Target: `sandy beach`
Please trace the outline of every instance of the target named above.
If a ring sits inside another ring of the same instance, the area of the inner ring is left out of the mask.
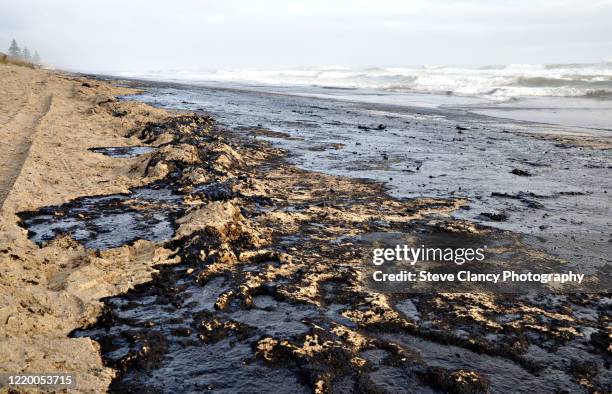
[[[0,274],[0,372],[72,372],[77,376],[77,392],[197,391],[372,392],[608,392],[611,384],[609,295],[583,291],[525,296],[519,292],[478,292],[479,287],[425,289],[417,292],[379,291],[364,282],[371,241],[382,233],[400,234],[417,243],[438,242],[487,245],[487,263],[497,267],[549,271],[584,266],[590,255],[568,264],[567,240],[554,238],[544,246],[517,233],[519,220],[495,225],[494,215],[475,220],[489,201],[503,200],[504,209],[516,218],[532,217],[536,201],[558,201],[568,207],[580,199],[601,205],[603,194],[559,194],[554,183],[542,195],[486,195],[480,203],[460,192],[437,196],[402,198],[379,179],[359,179],[342,172],[351,167],[387,171],[401,161],[390,148],[373,159],[360,150],[371,142],[366,136],[393,132],[396,122],[420,122],[430,129],[451,128],[453,140],[470,138],[476,148],[523,138],[539,150],[542,143],[589,150],[588,160],[595,163],[609,148],[610,138],[554,134],[532,134],[487,123],[497,134],[492,138],[479,135],[484,119],[470,117],[444,125],[435,111],[419,113],[417,119],[358,122],[362,140],[330,141],[273,129],[258,119],[246,126],[229,112],[218,115],[197,100],[196,89],[177,93],[181,87],[114,80],[0,64],[1,189]],[[216,100],[250,100],[246,93],[212,90]],[[310,112],[326,111],[326,121],[349,111],[342,107],[318,108],[311,102]],[[604,263],[594,264],[587,276],[608,275]],[[406,176],[421,170],[417,161],[408,161]],[[436,191],[434,176],[425,175],[412,183],[429,182]],[[586,175],[574,187],[594,188]],[[540,232],[543,221],[530,224]],[[524,167],[535,173],[540,166]]]
[[[67,338],[72,330],[95,321],[102,307],[101,298],[122,292],[136,284],[150,279],[154,264],[165,261],[168,252],[148,242],[140,242],[132,246],[117,249],[111,254],[97,255],[68,239],[59,239],[42,249],[28,240],[26,231],[17,225],[17,212],[65,202],[83,195],[126,192],[128,188],[148,181],[134,173],[129,164],[87,151],[88,147],[104,145],[121,146],[131,143],[121,134],[145,120],[166,117],[165,113],[140,104],[126,105],[133,116],[126,118],[113,117],[110,106],[116,94],[124,94],[130,91],[55,72],[3,65],[0,69],[2,97],[2,150],[1,154],[2,210],[0,241],[1,344],[2,360],[0,368],[4,372],[73,370],[80,375],[79,388],[83,391],[102,391],[110,382],[115,373],[103,366],[96,343],[92,340]]]

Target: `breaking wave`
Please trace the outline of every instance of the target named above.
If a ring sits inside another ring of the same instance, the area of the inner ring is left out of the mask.
[[[612,90],[598,89],[599,90],[595,90],[587,92],[584,96],[584,97],[598,99],[612,99]]]
[[[566,97],[582,97],[602,99],[612,99],[612,61],[592,64],[510,65],[494,65],[470,68],[466,67],[432,66],[410,67],[375,67],[365,68],[319,67],[276,70],[165,71],[145,74],[121,73],[126,76],[192,82],[204,82],[211,81],[222,82],[251,83],[279,86],[299,86],[344,89],[366,89],[393,92],[413,92],[485,97],[492,99],[506,100],[518,97],[541,96]]]

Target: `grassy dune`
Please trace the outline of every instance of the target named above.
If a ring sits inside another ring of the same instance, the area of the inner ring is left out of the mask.
[[[0,52],[0,64],[11,64],[24,67],[35,68],[35,65],[29,62],[14,58],[11,57],[6,54]]]

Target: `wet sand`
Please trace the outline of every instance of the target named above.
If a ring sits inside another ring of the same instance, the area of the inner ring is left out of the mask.
[[[211,115],[226,128],[247,136],[264,139],[287,152],[290,163],[307,170],[357,178],[365,178],[384,183],[395,198],[464,198],[470,202],[453,213],[453,217],[523,234],[527,242],[569,261],[585,273],[610,262],[611,245],[608,241],[612,222],[612,180],[609,176],[612,133],[579,128],[520,122],[483,116],[460,110],[432,109],[324,99],[273,93],[196,85],[135,81],[128,82],[145,91],[133,98],[162,108],[188,110]]]
[[[111,392],[184,390],[310,392],[553,392],[564,391],[609,392],[610,358],[609,296],[592,294],[526,296],[474,293],[388,294],[370,290],[362,281],[366,235],[390,231],[420,237],[457,237],[498,246],[494,253],[499,264],[549,266],[561,263],[559,259],[526,244],[516,233],[452,216],[470,201],[462,196],[393,198],[385,184],[301,169],[288,162],[286,151],[252,136],[296,138],[257,126],[240,125],[242,132],[229,130],[207,115],[168,113],[140,103],[113,100],[112,96],[132,92],[100,82],[36,71],[49,83],[55,83],[53,95],[60,98],[41,119],[32,146],[20,175],[8,196],[3,213],[2,287],[3,355],[2,371],[77,371],[80,391],[99,390],[110,384]],[[341,145],[310,143],[314,152],[342,149]],[[63,160],[71,172],[53,171]],[[126,146],[153,148],[127,150]],[[36,170],[46,176],[32,178]],[[59,144],[54,154],[47,148]]]

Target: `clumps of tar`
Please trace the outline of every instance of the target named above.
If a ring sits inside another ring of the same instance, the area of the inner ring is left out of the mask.
[[[361,234],[392,231],[407,232],[466,233],[484,238],[512,236],[448,218],[450,213],[466,201],[427,198],[403,201],[390,198],[380,184],[306,172],[285,163],[281,152],[266,144],[219,130],[208,116],[184,115],[135,129],[132,134],[160,149],[139,159],[133,170],[146,177],[155,177],[180,193],[188,209],[177,222],[176,234],[165,246],[182,259],[178,266],[162,266],[154,281],[106,302],[108,310],[95,326],[75,334],[91,336],[100,342],[106,362],[121,371],[113,385],[113,390],[156,389],[236,389],[244,386],[261,387],[262,375],[256,368],[288,371],[306,391],[405,392],[427,386],[434,390],[458,393],[498,392],[510,378],[498,370],[467,361],[472,353],[491,357],[490,366],[505,362],[534,379],[515,378],[513,389],[520,391],[541,380],[561,391],[579,389],[590,392],[610,392],[610,358],[609,297],[584,295],[531,298],[486,294],[384,295],[364,288],[359,272],[365,250],[358,240]],[[205,372],[188,358],[210,347],[217,354]],[[429,346],[448,346],[446,359],[428,354]],[[229,370],[240,370],[240,382],[232,381]],[[155,370],[175,371],[167,380]]]

